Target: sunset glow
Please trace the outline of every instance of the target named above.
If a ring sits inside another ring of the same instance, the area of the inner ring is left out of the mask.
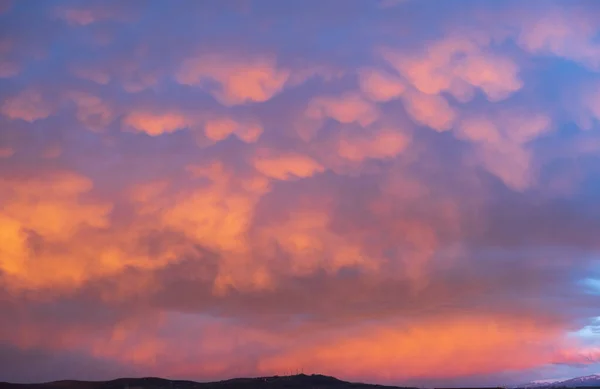
[[[283,374],[298,371],[331,375],[347,380],[403,385],[499,385],[600,373],[600,0],[156,0],[0,0],[0,381],[25,382],[146,376],[201,380]]]

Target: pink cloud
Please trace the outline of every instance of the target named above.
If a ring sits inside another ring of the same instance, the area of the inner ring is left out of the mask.
[[[527,188],[535,181],[532,154],[527,148],[527,143],[547,132],[551,129],[551,121],[549,117],[543,114],[529,113],[512,111],[494,114],[465,117],[457,127],[456,132],[457,137],[474,143],[477,148],[478,157],[488,171],[500,178],[505,184],[515,190],[523,190]]]
[[[348,93],[335,97],[331,96],[317,97],[312,99],[309,103],[306,113],[307,116],[313,119],[322,120],[328,117],[345,124],[352,123],[357,123],[363,126],[368,126],[378,119],[379,113],[376,106],[370,102],[365,100],[358,93]]]
[[[400,79],[386,72],[374,69],[362,69],[359,75],[359,82],[361,90],[372,100],[384,102],[397,98],[405,91],[405,87]]]
[[[535,16],[523,18],[521,29],[517,41],[522,48],[534,54],[548,55],[549,54],[569,59],[578,62],[593,69],[598,69],[600,65],[600,46],[595,39],[597,31],[596,19],[597,14],[583,9],[571,8],[566,10],[562,9],[554,9],[542,15],[536,14]]]
[[[465,101],[469,99],[472,94],[468,87],[481,89],[491,101],[503,100],[522,87],[522,82],[518,76],[519,68],[510,58],[494,54],[487,49],[490,40],[479,36],[449,36],[428,44],[427,49],[417,54],[404,53],[396,50],[382,50],[382,56],[417,89],[426,94],[439,94],[443,92],[451,92],[457,99]]]
[[[0,108],[0,112],[5,116],[11,119],[21,119],[30,122],[46,118],[52,114],[55,109],[52,104],[43,97],[42,93],[33,89],[26,89],[13,96],[6,99]]]
[[[442,132],[451,129],[453,124],[458,116],[454,109],[450,106],[445,98],[441,96],[427,94],[415,91],[403,94],[403,100],[407,111],[411,118],[418,124],[428,126],[437,131]]]
[[[353,161],[362,161],[368,158],[384,159],[388,158],[392,158],[396,156],[407,148],[410,142],[410,137],[401,131],[389,128],[383,128],[383,129],[372,133],[353,136],[342,134],[337,149],[339,155],[343,158]]]
[[[275,58],[271,56],[255,57],[247,60],[226,56],[213,54],[200,56],[186,60],[176,74],[177,81],[182,84],[197,86],[203,86],[208,79],[218,83],[218,88],[208,88],[210,93],[222,104],[229,106],[253,102],[262,102],[267,101],[282,90],[291,75],[288,70],[278,68]]]
[[[520,89],[523,85],[522,81],[518,78],[518,67],[514,62],[506,58],[499,56],[479,54],[479,55],[470,56],[469,59],[457,65],[454,71],[456,75],[469,84],[479,88],[485,93],[490,101],[495,101],[504,100],[513,93]]]
[[[600,348],[590,347],[592,348],[587,348],[564,350],[561,351],[555,356],[554,363],[560,364],[575,365],[590,365],[595,364],[600,362]]]
[[[77,107],[77,113],[75,117],[85,125],[92,129],[102,129],[112,122],[115,116],[114,110],[109,105],[109,104],[97,96],[84,92],[73,91],[68,94],[70,99],[74,102]]]

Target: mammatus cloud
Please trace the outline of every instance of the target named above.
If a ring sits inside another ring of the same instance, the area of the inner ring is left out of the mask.
[[[382,52],[382,56],[418,90],[426,94],[438,94],[442,92],[447,92],[463,102],[472,98],[475,88],[481,90],[491,102],[502,100],[521,88],[522,84],[518,77],[518,66],[508,58],[489,51],[488,46],[490,42],[485,38],[478,36],[466,37],[460,36],[450,36],[428,44],[423,52],[413,55],[388,49]]]
[[[359,76],[360,89],[372,100],[385,102],[399,97],[404,92],[406,88],[402,81],[397,77],[386,72],[375,69],[361,69]]]
[[[264,130],[260,124],[261,123],[249,121],[245,123],[234,120],[230,118],[214,118],[216,119],[209,120],[205,123],[204,130],[206,137],[214,141],[219,141],[224,139],[233,134],[234,134],[240,139],[248,143],[253,143],[257,141]]]
[[[540,114],[526,114],[517,111],[515,112],[504,112],[497,115],[490,113],[484,116],[473,117],[464,119],[458,127],[458,137],[469,141],[477,145],[476,153],[485,169],[498,177],[509,187],[515,190],[522,190],[531,184],[534,178],[532,155],[527,149],[527,143],[548,130],[551,122],[548,116]]]
[[[289,77],[289,71],[279,69],[275,59],[271,56],[243,59],[218,55],[205,55],[185,60],[176,75],[177,81],[182,84],[200,86],[204,83],[212,81],[216,83],[215,87],[207,86],[210,94],[223,104],[230,106],[250,102],[263,102],[268,100],[276,94],[281,91]]]
[[[362,161],[368,158],[381,159],[386,159],[393,158],[406,149],[410,142],[410,137],[401,131],[389,128],[383,128],[383,129],[365,134],[350,136],[346,134],[342,134],[337,149],[340,157],[353,161]]]
[[[99,228],[108,226],[107,216],[112,204],[100,202],[82,202],[81,197],[92,188],[92,183],[89,179],[70,173],[59,173],[46,177],[15,179],[6,179],[2,180],[4,210],[2,216],[1,226],[5,243],[2,250],[2,271],[8,286],[18,288],[34,288],[67,284],[78,284],[90,276],[86,269],[90,264],[84,256],[73,256],[66,252],[66,246],[84,227]],[[31,260],[32,256],[37,260],[34,264]]]
[[[184,115],[175,113],[169,113],[161,114],[150,112],[133,112],[124,117],[123,124],[134,131],[143,132],[151,136],[157,136],[186,128],[192,123]]]
[[[377,107],[356,93],[349,93],[341,96],[326,96],[314,98],[309,104],[306,114],[309,118],[313,118],[317,120],[322,120],[326,118],[330,118],[342,123],[357,123],[363,126],[367,126],[375,121],[378,116]]]
[[[33,122],[48,117],[53,111],[52,104],[45,99],[40,92],[32,89],[24,90],[16,95],[8,98],[4,101],[0,109],[3,115],[10,119],[20,119],[29,122]]]
[[[597,33],[592,20],[597,10],[590,11],[579,5],[568,10],[554,8],[529,23],[523,29],[519,34],[517,42],[524,49],[534,54],[553,55],[575,61],[594,70],[598,70],[600,63],[600,48],[594,38]]]
[[[521,383],[558,369],[567,376],[598,367],[597,334],[590,330],[600,309],[597,292],[588,281],[600,278],[597,257],[600,228],[597,199],[600,103],[596,36],[598,7],[592,2],[448,2],[435,11],[423,1],[346,2],[343,9],[333,0],[287,3],[271,0],[213,3],[183,0],[176,8],[142,2],[61,1],[56,3],[1,2],[0,17],[0,165],[0,364],[10,361],[10,372],[0,370],[0,380],[29,382],[70,378],[103,379],[129,375],[164,376],[205,380],[247,375],[281,374],[297,368],[354,380],[413,385]]]

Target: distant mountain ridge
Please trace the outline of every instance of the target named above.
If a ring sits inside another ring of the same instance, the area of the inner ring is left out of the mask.
[[[587,388],[596,387],[600,388],[600,374],[591,375],[574,378],[563,380],[555,380],[557,381],[550,380],[536,381],[526,384],[516,386],[515,388],[534,388],[538,389],[551,388],[574,388],[583,387]]]
[[[88,381],[66,380],[52,382],[32,384],[23,384],[0,382],[0,389],[419,389],[414,387],[403,387],[349,382],[340,380],[334,377],[316,374],[309,375],[303,374],[288,376],[280,376],[249,378],[237,378],[213,382],[201,382],[181,380],[172,380],[154,377],[138,378],[123,378],[107,381]],[[566,388],[600,388],[600,374],[586,376],[562,380],[540,380],[511,387],[515,389],[543,389]]]
[[[346,382],[333,377],[315,374],[311,375],[299,374],[292,376],[281,376],[250,378],[238,378],[215,382],[201,382],[165,379],[152,377],[142,378],[124,378],[108,381],[81,381],[69,380],[35,384],[28,384],[0,383],[0,389],[260,389],[377,389],[400,389],[400,387]],[[403,388],[407,389],[418,389],[416,388]]]

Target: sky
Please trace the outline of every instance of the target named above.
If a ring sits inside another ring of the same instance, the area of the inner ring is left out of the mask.
[[[402,385],[497,385],[600,373],[600,6],[600,1],[504,0],[139,0],[68,1],[0,0],[0,381],[28,382],[146,376],[201,380],[296,373],[321,373],[347,380]]]

